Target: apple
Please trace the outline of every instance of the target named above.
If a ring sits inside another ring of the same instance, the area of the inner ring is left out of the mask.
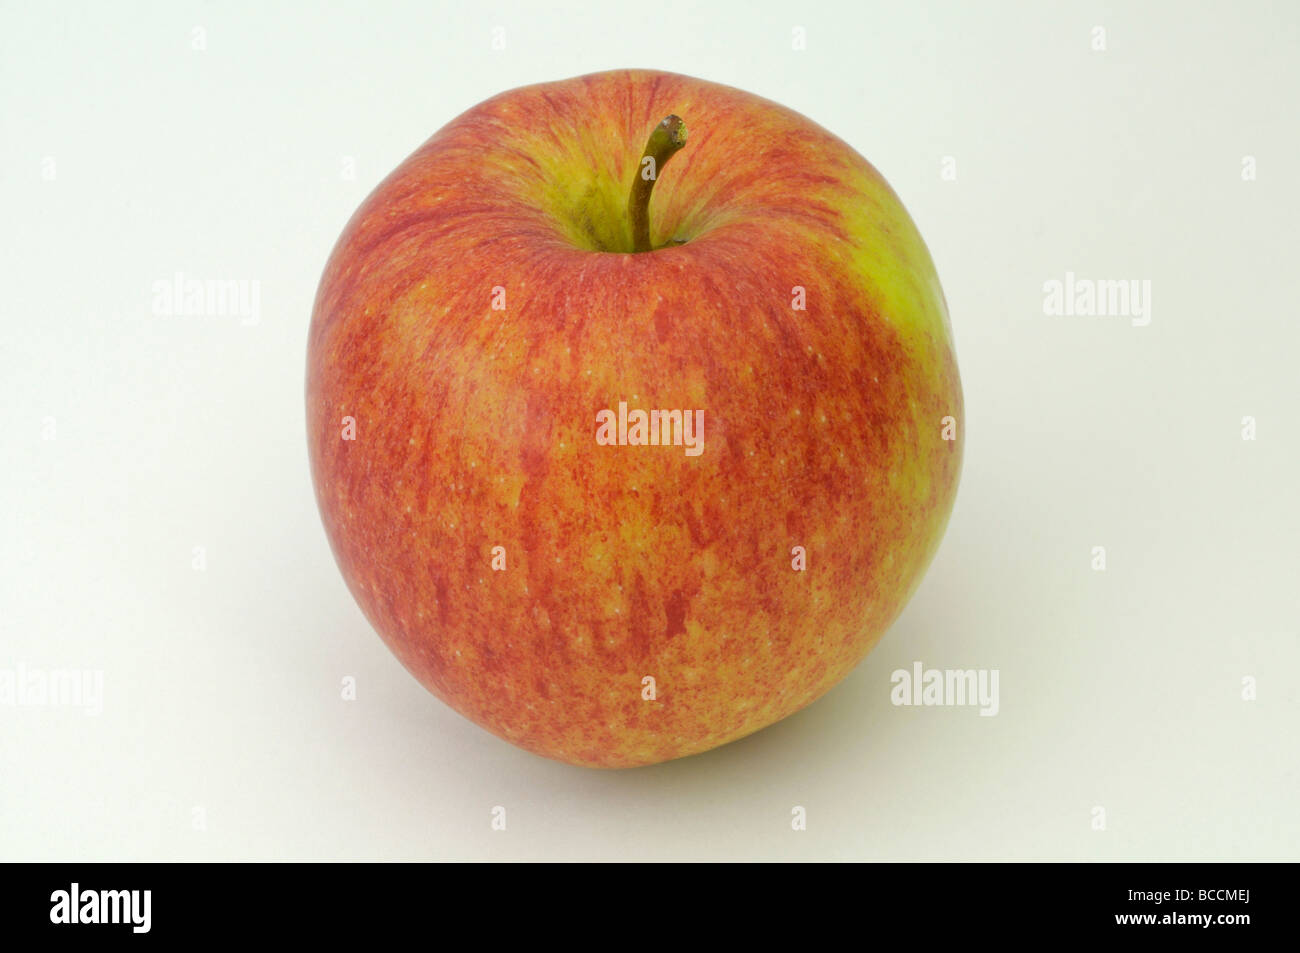
[[[500,737],[534,753],[588,767],[634,767],[698,753],[746,736],[810,704],[848,674],[901,612],[937,549],[953,503],[960,471],[962,399],[945,300],[926,244],[882,175],[846,143],[794,111],[734,88],[666,72],[618,70],[517,89],[489,99],[445,125],[377,187],[349,221],[323,271],[309,334],[306,395],[310,461],[322,520],[342,574],[365,615],[407,669],[440,700]]]

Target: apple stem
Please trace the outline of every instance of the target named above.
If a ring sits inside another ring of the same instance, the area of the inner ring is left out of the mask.
[[[683,120],[675,115],[669,115],[660,122],[650,134],[634,180],[628,204],[628,213],[632,228],[634,252],[652,251],[649,217],[649,202],[652,190],[659,174],[670,158],[686,144],[687,130]]]

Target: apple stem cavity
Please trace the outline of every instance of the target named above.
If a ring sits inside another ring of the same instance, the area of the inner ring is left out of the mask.
[[[649,204],[651,193],[659,175],[670,158],[686,144],[687,130],[684,121],[676,115],[669,115],[656,126],[649,137],[635,176],[628,204],[628,214],[632,228],[633,252],[647,252],[653,250],[650,237]],[[682,243],[674,240],[673,245]]]

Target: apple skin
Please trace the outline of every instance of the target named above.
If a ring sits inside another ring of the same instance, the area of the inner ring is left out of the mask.
[[[900,613],[937,549],[955,497],[961,461],[962,398],[945,300],[926,246],[898,198],[872,166],[843,141],[792,110],[739,90],[680,75],[626,69],[512,90],[478,105],[443,127],[373,191],[348,223],[322,275],[310,330],[307,371],[308,449],[320,512],[343,578],[374,628],[419,682],[458,712],[523,749],[578,765],[627,768],[699,753],[745,736],[808,705],[846,676]],[[622,401],[644,409],[703,409],[704,453],[688,457],[679,446],[598,446],[595,414]],[[660,173],[650,204],[654,251],[633,254],[625,205],[649,131],[671,112],[686,119],[689,143]],[[795,570],[794,546],[806,550],[806,570]],[[806,290],[806,310],[794,308],[796,285]]]

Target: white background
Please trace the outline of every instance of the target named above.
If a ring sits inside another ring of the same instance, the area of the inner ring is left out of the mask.
[[[1296,105],[1300,100],[1300,8],[1293,4],[700,4],[648,4],[144,3],[0,5],[0,667],[102,669],[103,714],[52,706],[0,706],[0,859],[665,858],[1093,859],[1300,858],[1297,816],[1300,652],[1296,258],[1300,243]],[[809,710],[706,756],[621,773],[578,769],[520,752],[446,709],[401,668],[356,609],[333,562],[314,506],[304,445],[304,345],[317,278],[346,219],[373,186],[442,124],[486,97],[514,86],[628,65],[668,69],[744,88],[801,111],[863,152],[897,189],[931,247],[950,305],[966,398],[966,466],[951,525],[936,561],[905,614],[853,674]],[[1000,670],[1001,712],[891,706],[889,673],[912,664]],[[1043,283],[1066,275],[1152,281],[1152,320],[1044,316]],[[260,318],[154,316],[152,285],[176,274],[260,282]],[[343,676],[358,678],[358,701],[339,700]],[[791,831],[792,806],[807,808],[808,830]],[[507,808],[507,831],[490,830],[495,805]],[[1093,546],[1105,546],[1107,570],[1091,569]],[[1244,676],[1257,679],[1258,699],[1242,700]],[[206,548],[207,571],[192,569],[194,546]],[[1256,418],[1257,440],[1242,440],[1244,416]],[[1256,157],[1257,179],[1243,180],[1243,156]],[[940,177],[944,156],[955,158],[956,181]],[[806,30],[807,50],[792,50],[793,28]]]

